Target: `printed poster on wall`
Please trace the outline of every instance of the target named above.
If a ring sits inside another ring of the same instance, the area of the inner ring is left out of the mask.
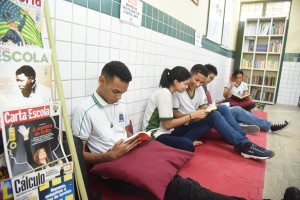
[[[232,13],[233,7],[233,0],[226,0],[225,10],[224,21],[223,27],[222,42],[222,47],[229,49],[230,41],[231,31],[232,21],[233,11]]]
[[[69,162],[65,157],[61,142],[61,135],[60,102],[53,102],[55,103],[37,106],[3,109],[1,113],[1,122],[3,143],[8,171],[10,177],[13,177],[31,170],[41,167],[44,168],[52,167],[58,164]],[[60,159],[60,162],[50,163],[57,160]]]
[[[223,24],[223,18],[224,12],[225,0],[210,0],[209,13],[208,23],[207,34],[207,39],[208,39],[219,44],[221,44],[221,40]]]
[[[120,20],[124,21],[125,22],[130,23],[137,26],[141,26],[142,18],[142,11],[143,3],[139,0],[121,0],[120,15]]]
[[[42,21],[43,17],[42,12],[42,0],[31,0],[27,1],[21,0],[0,0],[0,45],[15,46],[19,46],[34,47],[43,48],[42,29]]]
[[[50,103],[52,100],[52,69],[51,50],[47,49],[31,48],[8,46],[0,46],[0,92],[0,108],[14,107],[18,106],[39,104],[46,103]]]
[[[68,182],[73,179],[73,163],[69,161],[69,163],[58,165],[54,167],[45,169],[35,172],[29,173],[24,175],[13,177],[13,178],[1,181],[0,199],[5,200],[40,200],[38,199],[44,200],[46,191],[55,191],[60,193],[56,196],[62,197],[66,195],[73,195],[73,191],[72,187],[64,194],[62,194],[67,186],[64,186],[65,182]],[[71,186],[73,185],[73,181],[71,181],[71,185],[69,184]],[[53,182],[57,183],[56,186]],[[53,198],[56,194],[51,197]],[[55,198],[58,199],[63,199],[61,198]],[[60,188],[58,189],[58,185]]]
[[[202,47],[202,35],[203,37],[202,33],[198,32],[200,31],[195,31],[195,46]]]

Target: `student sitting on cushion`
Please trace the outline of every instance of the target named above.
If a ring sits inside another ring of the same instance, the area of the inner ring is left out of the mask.
[[[181,128],[185,130],[190,130],[196,133],[202,137],[211,127],[215,127],[218,132],[231,144],[238,148],[241,152],[241,155],[246,158],[261,159],[266,159],[274,156],[274,152],[265,149],[257,145],[252,142],[247,138],[245,133],[240,127],[232,115],[229,109],[226,105],[218,105],[216,111],[214,111],[205,117],[205,118],[195,122],[191,122],[188,126]],[[208,73],[207,68],[201,64],[197,64],[192,67],[191,72],[191,78],[188,84],[188,88],[185,92],[181,93],[173,93],[173,110],[175,118],[181,118],[188,115],[196,110],[204,110],[208,107],[206,95],[202,87],[200,87],[206,80]]]
[[[157,132],[154,135],[155,139],[160,142],[167,145],[172,147],[189,151],[194,152],[194,146],[201,144],[201,142],[196,140],[201,136],[198,133],[188,129],[182,129],[180,126],[187,124],[193,119],[200,119],[205,118],[210,111],[201,110],[192,112],[188,115],[175,119],[173,119],[172,102],[172,94],[175,92],[181,93],[186,91],[187,85],[190,79],[190,74],[186,68],[177,66],[172,69],[165,69],[162,74],[160,81],[160,88],[153,93],[148,102],[144,115],[142,129],[145,131],[150,131],[148,130],[159,128]]]
[[[248,111],[251,111],[255,106],[255,102],[251,100],[251,97],[249,96],[241,100],[237,100],[233,98],[232,97],[233,94],[239,96],[243,96],[248,94],[248,87],[246,83],[242,81],[244,80],[243,70],[236,70],[232,75],[230,79],[231,81],[224,89],[223,96],[230,102],[230,106],[239,106],[243,108]]]
[[[245,132],[250,134],[254,134],[259,132],[260,130],[265,131],[269,131],[270,129],[273,133],[278,132],[284,129],[289,126],[290,122],[290,121],[286,120],[281,122],[272,122],[265,119],[263,119],[251,113],[246,111],[240,107],[238,106],[233,106],[235,107],[230,107],[230,110],[235,119],[238,123],[242,123],[240,125]],[[208,75],[206,80],[206,84],[202,86],[206,92],[207,97],[211,100],[210,94],[208,90],[207,89],[207,84],[208,84],[214,80],[214,78],[218,75],[217,70],[215,66],[208,64],[205,65],[208,70]],[[211,105],[212,101],[210,100],[209,102]]]
[[[96,91],[96,92],[75,109],[74,116],[72,120],[72,126],[73,134],[81,139],[83,143],[83,151],[84,157],[87,163],[94,164],[112,161],[122,157],[139,144],[139,138],[137,138],[131,142],[123,143],[124,139],[131,135],[128,129],[129,123],[129,117],[126,104],[120,101],[122,94],[126,92],[132,77],[130,72],[126,65],[117,61],[112,61],[103,67],[99,81],[99,86]],[[202,187],[196,182],[191,179],[185,179],[176,174],[170,184],[169,184],[165,193],[165,199],[176,200],[184,199],[187,200],[208,199],[223,200],[231,200],[244,199],[242,198],[231,197],[216,193]],[[188,122],[190,117],[189,116],[182,119],[183,123]],[[84,151],[87,145],[91,152]]]

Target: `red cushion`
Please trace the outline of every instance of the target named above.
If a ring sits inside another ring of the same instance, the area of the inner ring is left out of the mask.
[[[194,153],[182,150],[169,147],[156,141],[148,140],[143,142],[138,146],[125,155],[115,161],[102,163],[93,166],[93,167],[89,172],[99,175],[128,182],[140,187],[152,193],[159,199],[163,199],[166,189],[168,185],[171,181],[176,173],[193,157]]]

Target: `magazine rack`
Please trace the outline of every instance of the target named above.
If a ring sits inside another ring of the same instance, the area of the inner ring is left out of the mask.
[[[74,172],[75,176],[76,184],[78,188],[78,197],[85,200],[88,199],[87,194],[82,175],[78,159],[74,142],[72,132],[68,115],[62,86],[57,57],[55,42],[50,16],[50,14],[48,0],[44,0],[44,9],[45,19],[47,30],[49,41],[50,48],[52,49],[52,62],[55,80],[56,85],[59,98],[61,102],[62,114],[63,120],[65,127],[66,134],[71,154],[72,159],[74,164]]]

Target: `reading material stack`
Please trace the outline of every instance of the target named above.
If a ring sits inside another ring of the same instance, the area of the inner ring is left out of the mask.
[[[284,43],[287,18],[283,17],[264,17],[262,18],[248,18],[246,21],[244,30],[242,50],[241,56],[240,69],[244,71],[245,81],[248,85],[250,93],[254,101],[263,103],[274,104],[278,84],[278,79],[282,55],[282,50]]]

